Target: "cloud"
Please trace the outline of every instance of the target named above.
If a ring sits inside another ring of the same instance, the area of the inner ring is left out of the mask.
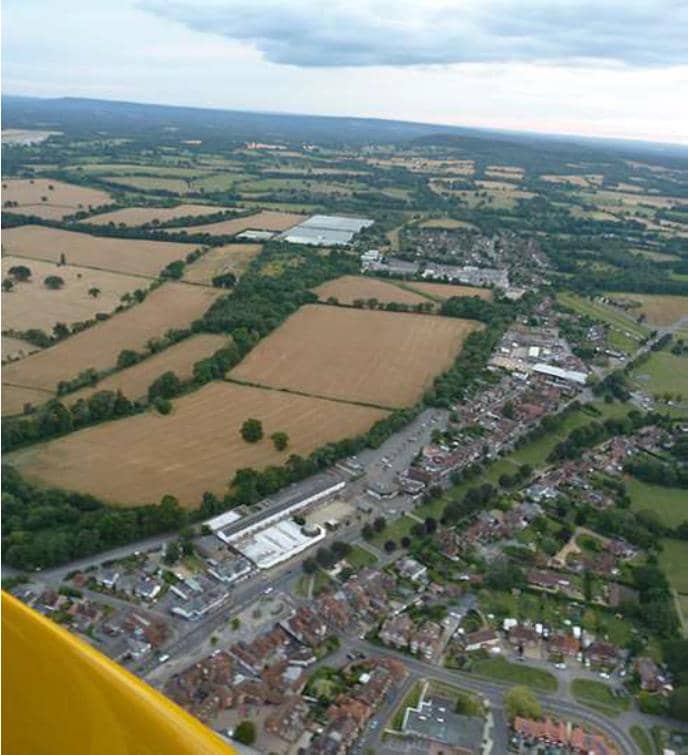
[[[540,62],[574,64],[593,61],[616,65],[659,67],[688,63],[688,1],[680,0],[460,0],[201,0],[141,0],[139,7],[168,20],[176,21],[195,31],[215,34],[253,46],[270,62],[305,67],[442,65],[460,63]]]

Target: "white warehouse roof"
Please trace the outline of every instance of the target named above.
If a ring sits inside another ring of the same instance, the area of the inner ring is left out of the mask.
[[[587,377],[586,373],[580,372],[580,371],[568,370],[543,363],[538,363],[533,366],[533,371],[542,374],[548,375],[580,384],[585,384]]]

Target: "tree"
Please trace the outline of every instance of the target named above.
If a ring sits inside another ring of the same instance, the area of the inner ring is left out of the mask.
[[[287,447],[289,442],[289,438],[286,432],[279,431],[272,434],[271,436],[275,449],[279,451],[284,451]]]
[[[176,541],[172,541],[167,544],[164,556],[164,562],[169,565],[173,565],[178,561],[180,556],[180,552],[179,547]]]
[[[2,287],[3,291],[8,292],[12,290],[14,286],[14,282],[9,278],[5,278],[2,282]]]
[[[374,530],[378,533],[382,532],[386,528],[387,524],[385,517],[380,516],[375,519],[373,523]]]
[[[172,408],[172,404],[170,400],[162,397],[163,396],[157,396],[153,401],[153,406],[158,413],[162,415],[167,415],[171,412]]]
[[[64,280],[59,276],[54,275],[50,275],[45,278],[43,282],[46,287],[52,290],[57,290],[61,289],[64,285]]]
[[[240,432],[242,437],[246,442],[255,443],[262,439],[263,435],[263,430],[262,423],[258,420],[254,418],[248,418],[242,425]]]
[[[234,739],[242,744],[249,746],[255,742],[256,738],[256,732],[255,725],[250,720],[244,720],[237,725],[232,735]]]
[[[369,541],[374,537],[375,531],[370,523],[365,523],[362,529],[362,536],[365,540]]]
[[[391,553],[395,550],[397,546],[395,541],[390,539],[385,542],[384,547],[384,548],[387,553]]]
[[[11,276],[16,280],[14,281],[22,282],[27,281],[31,276],[31,269],[24,265],[16,265],[9,268],[8,273]]]
[[[317,563],[313,558],[306,558],[302,564],[302,568],[305,574],[310,575],[314,574],[318,568]]]
[[[159,396],[166,399],[174,398],[182,389],[182,383],[173,371],[166,371],[149,386],[148,393],[149,400],[152,401]]]
[[[101,291],[98,287],[92,287],[88,290],[88,293],[92,298],[96,298],[100,295]]]
[[[512,721],[516,717],[521,717],[536,720],[542,718],[542,707],[531,690],[525,686],[516,686],[509,690],[505,696],[505,707],[509,720]]]
[[[117,360],[117,366],[120,370],[134,365],[141,359],[140,355],[135,351],[130,349],[124,349],[119,354]]]

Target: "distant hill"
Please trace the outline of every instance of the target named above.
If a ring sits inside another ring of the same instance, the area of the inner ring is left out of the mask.
[[[298,145],[311,142],[323,145],[399,144],[413,142],[488,154],[494,159],[496,148],[505,160],[531,157],[542,150],[567,154],[569,158],[583,159],[587,156],[599,160],[602,152],[614,157],[651,156],[655,159],[688,159],[688,147],[646,142],[545,135],[366,118],[299,115],[158,105],[80,98],[39,98],[4,95],[2,100],[3,128],[37,128],[63,131],[67,137],[91,137],[102,136],[177,144],[185,140],[202,140],[205,147],[212,148],[253,140]]]

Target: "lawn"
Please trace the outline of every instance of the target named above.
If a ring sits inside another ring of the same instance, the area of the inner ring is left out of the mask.
[[[392,520],[387,519],[387,525],[383,531],[375,534],[371,541],[373,545],[382,548],[387,540],[393,540],[398,546],[401,539],[410,533],[411,529],[417,522],[410,517],[405,515]]]
[[[403,723],[405,711],[409,707],[416,707],[420,699],[421,694],[424,682],[418,681],[413,686],[397,709],[392,719],[391,726],[390,728],[399,731],[401,730]]]
[[[476,660],[473,664],[473,671],[477,674],[507,683],[522,684],[543,692],[555,692],[558,686],[556,678],[549,672],[529,667],[525,665],[512,663],[501,657]]]
[[[677,356],[665,351],[652,353],[648,361],[638,367],[632,374],[633,379],[643,390],[651,394],[662,394],[667,392],[673,395],[680,394],[688,397],[688,359],[684,356]]]
[[[630,478],[625,481],[631,500],[631,508],[636,511],[645,510],[655,511],[664,525],[670,527],[675,527],[688,519],[688,491],[682,489],[665,487],[642,482],[634,478]]]
[[[649,735],[643,727],[638,725],[635,725],[630,728],[630,735],[639,749],[642,755],[655,755],[655,749]]]
[[[627,333],[639,340],[649,333],[649,329],[610,307],[571,293],[558,293],[557,298],[562,304],[579,313],[607,323],[613,328],[623,333]]]
[[[347,562],[355,569],[362,569],[362,568],[374,565],[378,560],[376,556],[368,550],[358,545],[353,545],[351,553],[346,558]]]
[[[660,555],[659,560],[660,565],[666,574],[673,588],[679,593],[688,595],[688,541],[672,539],[663,539],[662,542],[663,549]]]
[[[629,708],[631,700],[627,697],[618,697],[613,694],[612,690],[608,685],[594,680],[584,679],[574,679],[571,683],[571,691],[576,700],[581,703],[600,711],[608,715],[615,716]]]

